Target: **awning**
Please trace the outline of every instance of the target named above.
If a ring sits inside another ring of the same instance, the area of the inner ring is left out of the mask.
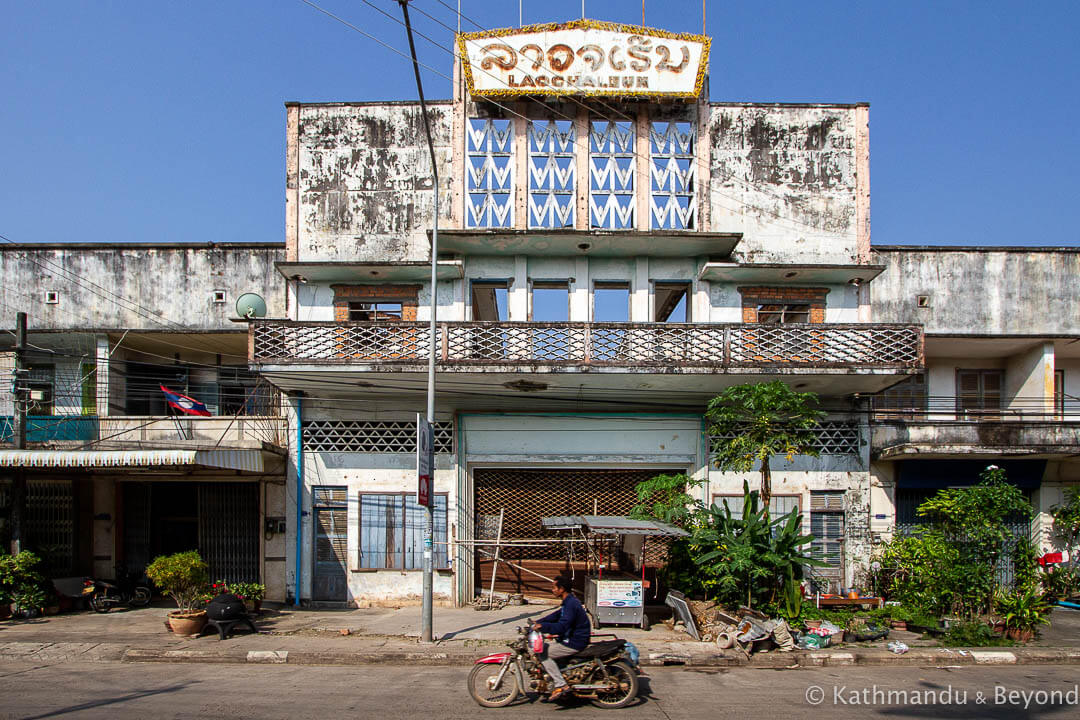
[[[669,537],[684,537],[690,535],[685,530],[659,521],[635,519],[623,516],[556,516],[540,518],[545,529],[556,530],[582,529],[587,532],[599,534],[660,536]]]
[[[44,450],[0,450],[0,467],[47,468],[101,468],[124,467],[174,467],[193,466],[206,468],[235,470],[256,473],[264,472],[263,451],[256,449],[220,449],[216,450],[149,450],[127,451],[66,451]]]

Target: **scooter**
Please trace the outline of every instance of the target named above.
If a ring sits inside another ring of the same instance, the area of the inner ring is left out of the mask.
[[[84,581],[83,596],[87,598],[89,606],[97,613],[107,613],[115,605],[126,604],[130,607],[144,607],[149,604],[152,594],[150,588],[136,583],[134,575],[124,567],[116,566],[116,583],[88,578]]]
[[[566,660],[566,666],[561,671],[570,688],[569,695],[590,700],[597,707],[612,709],[626,707],[635,701],[639,687],[638,678],[640,671],[637,660],[637,650],[631,643],[617,639],[592,643],[583,650]],[[550,679],[540,663],[539,652],[542,652],[542,638],[527,626],[519,628],[519,638],[510,644],[510,652],[495,653],[476,660],[468,679],[468,689],[475,701],[483,707],[504,707],[510,704],[522,693],[531,690],[544,694],[550,690]]]

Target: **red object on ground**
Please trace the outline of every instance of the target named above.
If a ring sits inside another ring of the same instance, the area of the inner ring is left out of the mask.
[[[1038,559],[1039,564],[1045,566],[1048,564],[1054,564],[1063,562],[1063,553],[1059,552],[1054,552],[1050,553],[1047,553]]]

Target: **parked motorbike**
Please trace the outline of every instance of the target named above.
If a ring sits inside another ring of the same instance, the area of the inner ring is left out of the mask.
[[[136,578],[127,568],[117,565],[115,583],[88,578],[84,581],[83,596],[87,598],[89,606],[98,613],[106,613],[115,605],[126,604],[130,607],[144,607],[148,605],[151,599],[151,591],[149,587],[137,583]]]
[[[638,696],[640,669],[637,662],[637,651],[632,644],[618,638],[592,643],[579,653],[567,659],[561,674],[569,685],[571,695],[588,700],[597,707],[613,709],[629,706]],[[534,691],[546,694],[551,688],[551,680],[544,671],[530,638],[530,627],[524,626],[519,629],[519,638],[509,645],[511,651],[492,654],[478,659],[468,678],[469,692],[477,703],[484,707],[504,707],[510,704],[523,692]]]

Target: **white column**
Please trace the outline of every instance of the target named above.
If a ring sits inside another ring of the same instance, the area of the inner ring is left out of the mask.
[[[96,411],[98,416],[107,416],[111,413],[109,407],[110,389],[109,376],[110,352],[108,336],[102,335],[97,335],[96,341]]]
[[[577,322],[586,322],[590,320],[590,305],[589,298],[591,286],[588,261],[588,257],[578,257],[575,262],[575,276],[570,291],[570,321]]]
[[[634,282],[632,287],[631,314],[631,322],[651,322],[650,309],[650,295],[652,290],[649,280],[649,261],[647,257],[635,257],[635,265]]]
[[[528,314],[528,265],[526,256],[514,256],[514,273],[513,282],[508,294],[508,317],[511,322],[521,322],[527,320]]]

